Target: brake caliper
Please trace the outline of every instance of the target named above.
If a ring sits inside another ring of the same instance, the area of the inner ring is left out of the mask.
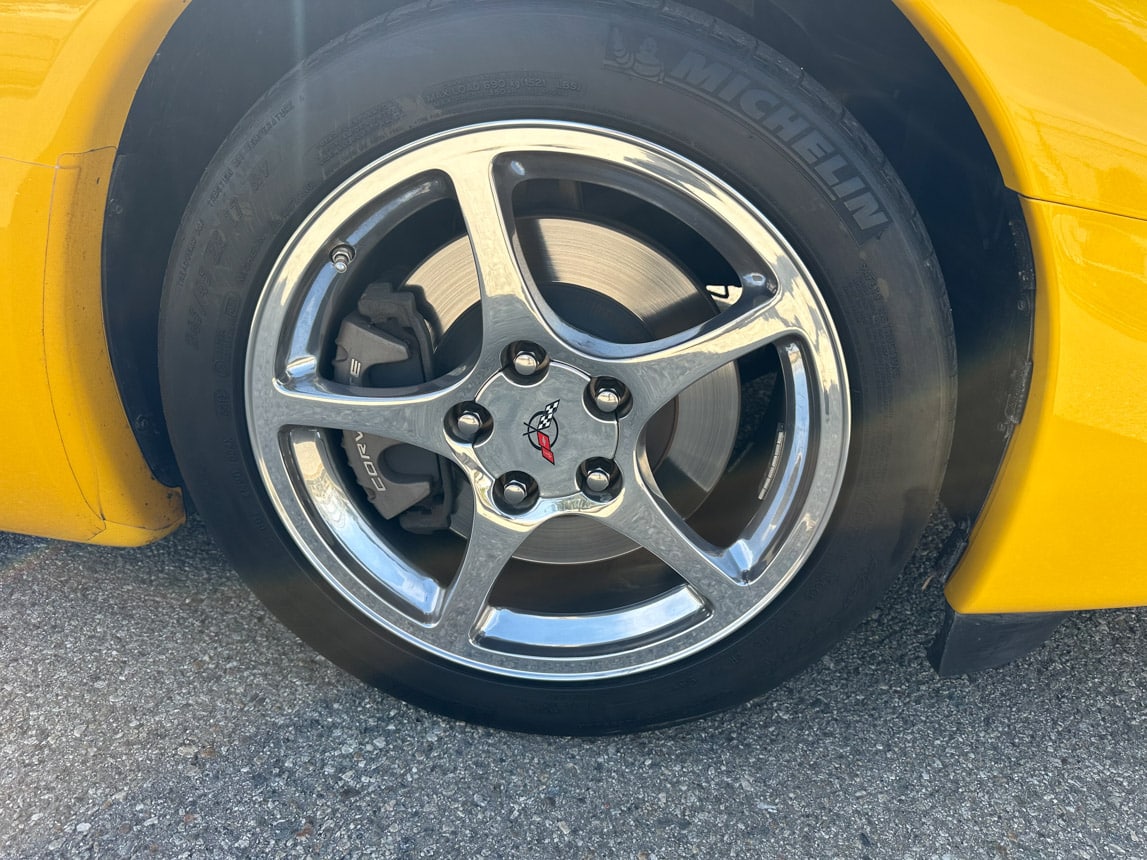
[[[335,382],[371,388],[390,388],[417,385],[433,377],[433,334],[417,307],[415,295],[394,289],[388,282],[369,286],[357,303],[357,311],[343,320],[336,342],[336,357],[332,363]],[[450,465],[429,451],[381,437],[354,431],[343,432],[343,445],[352,471],[374,508],[388,521],[397,517],[401,525],[410,531],[424,533],[448,528],[453,499]]]

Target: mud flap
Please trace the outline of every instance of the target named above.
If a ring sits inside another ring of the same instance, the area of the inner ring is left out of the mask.
[[[928,651],[928,658],[941,677],[950,677],[978,672],[1004,665],[1029,653],[1044,643],[1069,613],[965,614],[957,612],[949,605],[941,628]]]

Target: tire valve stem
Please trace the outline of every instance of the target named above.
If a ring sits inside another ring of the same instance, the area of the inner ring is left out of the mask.
[[[353,260],[355,256],[355,251],[351,246],[343,244],[336,247],[331,253],[330,260],[336,271],[341,274],[345,274],[348,270],[350,264]]]
[[[762,291],[769,295],[775,295],[777,291],[777,286],[775,282],[765,274],[758,272],[752,272],[742,276],[742,288],[756,291]]]

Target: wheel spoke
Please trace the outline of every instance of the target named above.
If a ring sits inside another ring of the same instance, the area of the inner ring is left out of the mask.
[[[596,357],[605,358],[598,365],[598,373],[625,380],[631,390],[638,423],[646,420],[686,388],[721,367],[761,347],[789,338],[807,337],[801,318],[800,305],[783,293],[775,297],[762,295],[751,296],[747,294],[734,307],[702,324],[661,340],[634,345],[614,344],[587,340],[577,346]]]
[[[471,245],[480,288],[484,341],[496,349],[511,339],[536,339],[551,328],[545,323],[535,284],[518,248],[511,202],[513,180],[499,160],[488,151],[480,151],[455,158],[446,168],[454,187]]]
[[[476,507],[471,533],[462,562],[437,614],[438,620],[428,635],[435,643],[456,653],[466,650],[470,647],[475,629],[480,626],[482,616],[488,607],[488,597],[499,575],[531,531],[531,526],[502,517],[479,502]]]
[[[731,552],[722,550],[698,536],[650,483],[634,481],[624,489],[618,510],[607,522],[611,527],[651,552],[672,568],[712,605],[722,611],[742,603],[748,590],[743,584],[743,566]]]
[[[422,448],[444,456],[454,456],[445,431],[445,416],[456,399],[452,388],[386,394],[374,396],[361,389],[324,380],[313,374],[287,381],[277,380],[256,394],[258,415],[262,421],[280,428],[295,426],[323,428],[356,432],[383,437]]]

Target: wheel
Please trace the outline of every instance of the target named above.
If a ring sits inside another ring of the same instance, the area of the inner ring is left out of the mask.
[[[602,5],[503,2],[402,10],[335,41],[270,90],[222,146],[188,207],[170,262],[161,317],[161,377],[172,439],[190,496],[244,578],[284,622],[339,665],[394,694],[449,715],[515,729],[579,734],[624,731],[681,721],[738,703],[778,683],[820,655],[867,611],[913,547],[939,488],[954,419],[954,347],[946,296],[928,241],[900,185],[853,119],[775,53],[694,13],[653,14]]]

